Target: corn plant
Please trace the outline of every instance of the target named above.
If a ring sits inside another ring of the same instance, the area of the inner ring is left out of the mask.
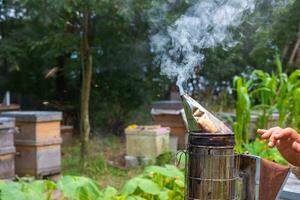
[[[242,151],[247,150],[253,152],[253,148],[259,147],[257,140],[252,144],[247,144],[249,139],[249,127],[251,111],[256,111],[259,115],[259,119],[258,128],[267,128],[269,119],[273,114],[274,112],[278,112],[279,116],[278,125],[283,127],[292,126],[299,131],[300,129],[300,70],[296,70],[288,76],[287,74],[282,72],[282,65],[277,54],[276,59],[277,72],[270,74],[261,70],[254,70],[249,78],[235,77],[233,85],[237,95],[236,106],[236,121],[234,124],[234,128],[237,146],[235,150]],[[263,152],[266,152],[259,155],[271,159],[272,152],[275,159],[280,160],[277,151],[267,150]]]
[[[288,87],[289,93],[290,96],[288,105],[289,105],[290,114],[292,117],[291,124],[292,122],[293,127],[297,128],[299,131],[300,125],[300,83],[300,70],[296,70],[290,75],[288,79],[288,83],[289,83],[287,87]]]
[[[251,104],[248,92],[249,82],[247,82],[245,78],[239,77],[235,77],[234,80],[234,87],[236,91],[237,96],[236,111],[236,120],[234,123],[233,127],[235,134],[236,145],[236,149],[238,152],[242,150],[242,147],[243,143],[247,143],[249,141],[249,137],[248,132],[249,128],[250,116],[250,112]]]
[[[255,111],[259,111],[260,116],[259,119],[259,127],[266,127],[268,120],[268,119],[273,112],[275,108],[274,105],[273,107],[275,101],[274,100],[276,97],[277,82],[277,78],[274,74],[270,75],[260,70],[255,70],[248,81],[250,98],[253,105],[251,109]]]
[[[236,90],[237,94],[237,98],[236,109],[241,110],[240,106],[246,101],[241,97],[240,93],[243,93],[243,95],[248,95],[250,100],[250,106],[252,111],[257,111],[260,116],[260,118],[258,126],[262,128],[266,128],[268,120],[274,112],[278,112],[279,116],[278,122],[279,126],[285,126],[292,125],[296,128],[299,128],[300,118],[299,116],[300,112],[300,93],[299,89],[300,83],[300,70],[296,70],[288,76],[287,74],[282,72],[282,65],[280,61],[279,56],[277,54],[276,59],[277,72],[270,74],[261,70],[254,70],[251,75],[250,78],[246,79],[241,77],[235,77],[233,85]],[[248,105],[244,108],[248,110]],[[237,123],[239,119],[237,115]]]

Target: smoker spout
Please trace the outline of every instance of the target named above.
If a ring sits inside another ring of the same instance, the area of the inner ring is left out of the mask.
[[[221,121],[203,107],[196,101],[188,95],[184,93],[181,97],[186,117],[187,121],[187,124],[189,132],[196,132],[217,133],[221,133],[228,134],[233,132]]]
[[[189,96],[186,94],[182,94],[184,95],[181,95],[182,102],[184,110],[186,117],[188,129],[191,132],[195,132],[200,131],[199,127],[193,115],[192,109],[193,111],[193,106],[191,105],[191,101]]]

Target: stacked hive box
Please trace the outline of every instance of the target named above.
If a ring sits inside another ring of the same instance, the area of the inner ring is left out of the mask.
[[[0,114],[3,116],[10,117],[14,117],[16,120],[16,125],[18,128],[20,133],[15,136],[15,143],[17,154],[15,160],[16,167],[15,171],[18,176],[24,176],[28,175],[37,177],[41,177],[49,175],[56,174],[60,172],[61,159],[61,144],[62,140],[60,136],[60,122],[62,118],[62,114],[59,112],[31,112],[19,111],[17,112],[5,112]]]
[[[185,149],[186,147],[186,131],[187,133],[186,126],[184,121],[185,119],[184,118],[183,109],[181,101],[155,101],[157,102],[153,102],[152,107],[151,113],[153,117],[154,123],[157,124],[161,125],[164,127],[170,127],[171,131],[170,130],[171,141],[173,138],[178,140],[178,149]]]
[[[133,166],[137,164],[138,158],[142,158],[145,165],[149,161],[149,162],[153,161],[158,156],[168,151],[169,149],[169,135],[170,131],[169,128],[166,128],[158,126],[137,126],[135,127],[129,127],[125,129],[126,139],[126,152],[127,156],[125,158],[127,166]],[[130,164],[135,162],[136,164]]]
[[[15,176],[15,172],[14,157],[15,153],[14,140],[15,122],[13,118],[0,118],[0,179],[11,179]]]

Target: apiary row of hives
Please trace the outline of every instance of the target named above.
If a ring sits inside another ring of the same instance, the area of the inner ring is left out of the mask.
[[[62,140],[60,134],[60,123],[62,119],[62,114],[59,112],[30,112],[18,111],[16,112],[4,112],[0,114],[0,179],[12,179],[15,175],[22,176],[28,176],[41,177],[59,173],[61,164],[61,146]]]

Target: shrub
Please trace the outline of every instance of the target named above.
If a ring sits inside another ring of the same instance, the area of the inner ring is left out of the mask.
[[[158,166],[150,166],[145,169],[144,173],[131,179],[126,183],[121,191],[117,191],[115,188],[111,187],[101,190],[98,184],[93,180],[87,177],[69,176],[64,176],[56,183],[48,180],[44,181],[32,181],[26,182],[20,179],[18,182],[4,183],[4,182],[0,184],[0,200],[7,200],[15,199],[22,200],[49,200],[53,199],[70,200],[141,200],[145,199],[158,200],[166,200],[170,199],[175,200],[179,200],[184,199],[184,173],[174,166],[170,165],[165,165],[164,167]]]

